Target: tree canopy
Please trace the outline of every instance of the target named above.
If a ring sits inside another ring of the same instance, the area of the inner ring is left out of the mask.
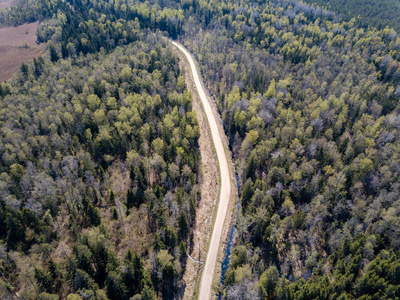
[[[395,299],[400,297],[399,256],[400,237],[399,208],[400,51],[400,38],[395,30],[397,19],[370,16],[369,4],[355,7],[356,1],[346,1],[353,7],[344,18],[334,12],[342,12],[341,1],[330,1],[332,11],[293,0],[189,1],[70,1],[28,0],[0,13],[1,25],[14,25],[39,20],[38,41],[47,45],[46,54],[23,66],[12,79],[0,85],[0,245],[0,295],[8,297],[16,293],[26,298],[52,299],[85,297],[91,299],[136,299],[173,298],[179,294],[186,262],[184,252],[190,248],[200,181],[199,124],[176,57],[164,36],[177,39],[187,46],[197,59],[206,85],[218,106],[238,173],[241,205],[236,224],[238,235],[222,290],[226,299]],[[388,16],[393,3],[384,0],[377,15]]]

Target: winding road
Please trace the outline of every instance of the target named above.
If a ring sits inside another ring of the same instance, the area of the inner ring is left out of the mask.
[[[205,262],[200,283],[199,294],[198,299],[203,300],[210,299],[215,269],[218,255],[218,251],[221,240],[224,223],[227,212],[230,199],[231,185],[230,171],[228,165],[228,160],[225,153],[220,131],[218,129],[217,121],[212,109],[211,102],[207,96],[200,80],[199,74],[194,61],[191,55],[184,47],[177,43],[172,41],[172,44],[178,48],[184,55],[189,63],[195,85],[199,95],[205,113],[207,118],[214,146],[216,151],[221,181],[219,200],[218,208],[210,243]]]

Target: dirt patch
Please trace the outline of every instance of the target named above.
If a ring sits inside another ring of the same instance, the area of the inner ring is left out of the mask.
[[[44,44],[40,45],[36,44],[36,31],[38,26],[38,22],[34,23],[26,24],[16,27],[10,27],[0,28],[0,82],[2,82],[12,77],[12,76],[20,67],[22,63],[32,60],[44,53]]]
[[[0,10],[13,6],[17,3],[17,0],[0,0]]]

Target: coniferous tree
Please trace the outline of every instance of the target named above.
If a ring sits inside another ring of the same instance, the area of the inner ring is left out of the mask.
[[[179,234],[180,239],[184,241],[185,240],[186,240],[189,230],[189,225],[187,220],[187,216],[185,211],[181,211],[178,218]]]
[[[50,46],[50,58],[52,62],[56,62],[60,59],[59,58],[58,54],[54,46]]]
[[[132,190],[133,189],[128,189],[126,198],[127,198],[126,202],[127,204],[127,208],[129,209],[136,205],[135,200],[135,195]]]
[[[111,205],[115,205],[116,195],[114,191],[112,190],[110,190],[109,199],[110,206]]]

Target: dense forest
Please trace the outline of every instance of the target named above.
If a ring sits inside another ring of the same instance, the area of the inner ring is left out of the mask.
[[[382,29],[388,26],[393,28],[398,31],[400,30],[400,2],[396,0],[330,0],[304,0],[304,2],[324,7],[337,13],[347,19],[355,18],[358,25],[365,27],[371,26]]]
[[[331,11],[293,0],[241,1],[154,0],[148,1],[64,1],[28,0],[0,14],[0,22],[6,26],[41,20],[37,41],[47,43],[47,54],[26,65],[9,81],[0,85],[1,158],[0,173],[0,271],[0,291],[3,298],[16,297],[50,299],[67,296],[71,299],[130,299],[177,298],[181,289],[181,281],[199,194],[200,165],[197,141],[199,134],[197,119],[191,108],[191,96],[179,71],[177,59],[161,34],[180,40],[197,56],[205,82],[220,110],[241,183],[241,207],[236,224],[238,235],[222,291],[226,299],[396,299],[400,297],[400,211],[399,192],[400,66],[400,37],[395,30],[384,26],[397,27],[398,18],[381,17],[389,12],[383,3],[378,19],[389,23],[377,23],[362,12],[368,8],[354,5],[346,18],[342,19],[331,0]],[[349,18],[360,14],[362,22]]]
[[[360,29],[352,22],[337,21],[334,14],[292,1],[272,1],[258,7],[227,5],[223,14],[217,15],[210,23],[209,30],[196,35],[196,29],[186,33],[184,40],[197,56],[209,88],[218,102],[242,182],[241,197],[242,208],[237,222],[238,238],[231,260],[231,267],[225,276],[226,298],[231,299],[257,298],[270,299],[393,299],[400,296],[399,220],[399,104],[399,52],[400,38],[394,30],[386,29],[380,31]]]
[[[0,268],[2,275],[0,292],[3,297],[19,294],[23,298],[54,299],[76,293],[91,299],[127,299],[135,295],[148,299],[156,297],[173,298],[178,290],[186,259],[190,230],[199,196],[197,187],[199,159],[197,140],[199,132],[196,115],[192,111],[191,97],[180,74],[177,59],[165,42],[151,34],[137,32],[135,43],[117,48],[109,54],[100,53],[54,62],[50,47],[49,55],[21,67],[21,71],[10,81],[1,85],[1,116],[0,235],[2,239]]]

